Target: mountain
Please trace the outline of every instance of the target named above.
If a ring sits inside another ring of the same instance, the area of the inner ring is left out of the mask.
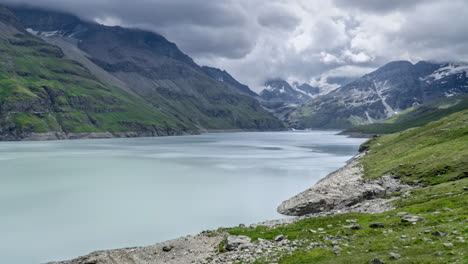
[[[2,24],[1,32],[3,46],[8,52],[3,59],[2,79],[18,89],[23,95],[14,98],[5,96],[11,94],[12,88],[2,87],[1,105],[9,105],[11,101],[26,98],[23,94],[35,97],[42,93],[28,84],[30,80],[36,82],[38,87],[45,83],[51,87],[62,86],[58,95],[60,104],[74,104],[83,111],[97,111],[102,122],[113,126],[88,125],[85,117],[77,116],[64,118],[69,126],[63,129],[63,133],[80,132],[136,132],[147,131],[144,126],[139,125],[139,120],[146,120],[153,126],[167,128],[172,132],[165,134],[179,133],[187,131],[191,133],[206,129],[282,129],[285,125],[262,107],[258,101],[252,98],[231,90],[206,74],[191,58],[179,50],[175,44],[168,41],[160,35],[142,30],[106,26],[84,21],[72,15],[45,10],[26,7],[10,7],[15,16],[10,13],[1,20],[13,20]],[[141,117],[135,114],[130,121],[117,114],[110,115],[108,120],[105,113],[121,110],[127,115],[122,103],[110,98],[121,97],[121,100],[132,101],[132,107],[127,107],[134,112],[150,112]],[[11,111],[29,115],[37,109],[8,109],[2,107],[3,116],[10,116]],[[2,125],[2,134],[9,134],[11,129],[18,130],[19,126],[10,124],[7,129]],[[59,130],[47,126],[32,131],[44,133]],[[84,84],[72,83],[69,79],[87,78]],[[91,115],[89,123],[94,124],[96,117]],[[84,96],[91,101],[87,104],[81,101]],[[35,107],[48,108],[38,103],[34,103]],[[62,92],[71,95],[61,97]],[[58,109],[61,114],[66,110]],[[72,95],[80,99],[71,99]],[[111,109],[96,109],[99,107]],[[20,86],[19,80],[24,81]]]
[[[468,109],[468,95],[462,95],[458,96],[453,96],[434,100],[408,109],[396,115],[389,119],[382,122],[372,124],[362,125],[348,129],[342,132],[342,134],[359,135],[367,136],[370,134],[386,134],[398,132],[410,128],[422,126],[430,122],[438,120],[453,113]]]
[[[402,111],[409,108],[435,99],[468,93],[467,65],[452,63],[438,63],[421,61],[415,64],[405,61],[396,61],[387,64],[379,69],[360,78],[325,95],[315,97],[296,110],[289,113],[285,116],[286,121],[293,127],[302,128],[348,128],[356,125],[372,123],[390,118]]]
[[[203,66],[202,69],[204,73],[205,73],[212,78],[222,83],[232,90],[244,95],[251,96],[249,97],[257,98],[259,94],[257,94],[251,90],[248,86],[239,82],[235,79],[227,72],[225,70],[221,70],[217,68],[207,66]]]
[[[274,79],[268,81],[264,83],[265,89],[260,93],[260,97],[264,100],[270,102],[279,102],[283,103],[287,105],[295,104],[296,105],[304,103],[315,95],[319,93],[319,89],[306,84],[299,85],[298,83],[295,83],[291,86],[287,81],[280,79]]]
[[[142,99],[126,91],[102,82],[83,66],[75,61],[67,59],[61,49],[46,42],[28,33],[9,10],[0,7],[0,140],[41,139],[57,139],[92,136],[98,136],[98,134],[88,134],[92,132],[98,132],[103,136],[144,136],[171,135],[196,132],[197,128],[191,124],[179,120],[173,116],[150,106]]]

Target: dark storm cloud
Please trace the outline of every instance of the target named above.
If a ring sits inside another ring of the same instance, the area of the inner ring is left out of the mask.
[[[184,51],[193,55],[206,54],[210,53],[214,56],[221,56],[231,58],[236,58],[246,55],[252,47],[255,41],[247,36],[241,29],[245,29],[247,21],[247,14],[233,1],[178,0],[81,0],[77,1],[73,0],[3,0],[2,2],[15,4],[26,3],[33,6],[53,9],[73,13],[85,19],[103,22],[111,22],[125,26],[140,27],[161,33],[177,43]]]
[[[142,28],[160,33],[176,44],[199,63],[226,69],[241,81],[255,88],[259,88],[265,79],[281,77],[293,80],[314,82],[322,76],[347,77],[361,75],[392,60],[447,60],[468,61],[468,1],[464,0],[304,0],[99,0],[0,0],[0,3],[27,3],[36,6],[71,12],[83,18],[110,25],[117,25]]]

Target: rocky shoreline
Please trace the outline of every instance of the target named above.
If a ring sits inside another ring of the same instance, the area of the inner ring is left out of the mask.
[[[23,134],[16,136],[8,136],[0,137],[0,141],[46,141],[65,140],[88,139],[99,139],[122,138],[152,137],[176,136],[197,135],[205,133],[225,133],[248,132],[264,132],[264,130],[254,129],[221,129],[209,130],[203,129],[199,131],[175,131],[171,130],[163,131],[141,131],[119,132],[90,132],[74,133],[58,132],[36,133],[35,132]],[[287,131],[284,129],[279,129],[277,130],[267,130],[270,131]]]
[[[218,263],[252,263],[257,259],[270,259],[275,260],[294,251],[300,247],[321,247],[320,243],[307,244],[311,241],[290,241],[284,237],[277,237],[273,241],[265,240],[251,242],[250,238],[242,236],[230,236],[223,229],[219,229],[160,243],[151,246],[99,251],[71,260],[58,262],[50,262],[49,264],[148,264],[184,264],[195,263],[199,264]],[[278,212],[296,217],[263,222],[252,226],[264,225],[272,228],[304,219],[314,217],[318,217],[351,212],[379,213],[394,209],[390,203],[391,199],[384,199],[385,196],[394,192],[408,190],[413,187],[404,184],[388,175],[376,180],[364,180],[363,175],[363,170],[359,165],[359,160],[366,154],[364,150],[351,159],[345,166],[330,174],[309,189],[283,202],[278,208]],[[220,254],[220,247],[226,252]],[[351,224],[348,228],[352,228]]]
[[[170,136],[192,135],[196,135],[201,133],[190,131],[173,131],[170,130],[166,131],[147,131],[115,132],[92,132],[72,133],[58,132],[36,133],[29,133],[18,136],[10,136],[0,137],[0,141],[44,141],[65,140],[88,139],[99,139],[122,138],[151,137]]]

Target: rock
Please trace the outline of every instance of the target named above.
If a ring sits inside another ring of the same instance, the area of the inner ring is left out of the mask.
[[[244,224],[239,224],[239,227],[243,228],[247,226]]]
[[[425,242],[432,242],[433,240],[429,238],[423,238],[422,240]]]
[[[418,216],[410,215],[406,215],[402,217],[401,221],[404,223],[414,223],[424,221],[424,218]]]
[[[400,255],[396,253],[391,252],[390,254],[389,252],[390,258],[391,259],[397,259],[401,258],[401,255]]]
[[[439,231],[436,231],[432,232],[432,235],[439,237],[443,237],[447,235],[446,233]]]
[[[225,247],[228,251],[231,251],[236,249],[242,246],[244,246],[250,243],[252,239],[246,236],[234,236],[232,235],[227,237]]]
[[[284,238],[284,235],[279,235],[275,237],[274,240],[276,241],[280,241],[284,240],[285,236]]]
[[[369,224],[369,227],[372,228],[383,228],[386,226],[382,223],[377,222]]]
[[[384,262],[378,258],[377,257],[373,259],[370,261],[370,264],[385,264],[385,262]]]
[[[398,179],[385,175],[378,179],[374,180],[365,180],[362,166],[359,165],[359,159],[366,154],[361,152],[348,162],[346,166],[328,175],[312,187],[305,191],[285,201],[278,207],[277,211],[282,214],[294,216],[303,216],[309,214],[322,214],[324,213],[342,211],[382,212],[383,208],[383,203],[376,202],[381,198],[391,193],[412,187],[401,183]],[[352,207],[359,205],[360,209]]]
[[[358,220],[356,219],[346,219],[345,221],[348,223],[357,223]]]
[[[309,232],[313,233],[317,233],[318,232],[312,229],[310,229]]]
[[[398,211],[397,216],[401,218],[402,217],[410,214],[406,212],[399,212]]]
[[[443,246],[447,248],[452,248],[453,246],[453,244],[451,243],[443,243]]]
[[[362,226],[361,226],[358,224],[351,224],[353,225],[343,226],[346,228],[354,230],[359,230],[363,229]]]
[[[171,245],[167,245],[169,246],[165,246],[161,249],[165,252],[169,252],[175,247]]]

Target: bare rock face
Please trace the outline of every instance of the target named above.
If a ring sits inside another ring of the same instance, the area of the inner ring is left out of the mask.
[[[360,153],[350,160],[346,166],[330,174],[321,180],[313,187],[283,202],[278,208],[278,212],[285,215],[300,216],[325,212],[336,211],[353,211],[349,209],[357,206],[367,201],[380,201],[383,196],[398,191],[411,188],[410,186],[400,183],[400,181],[388,175],[376,180],[365,180],[363,177],[363,170],[359,163],[359,159],[363,157],[366,153]],[[369,211],[375,213],[387,210],[388,208],[383,209],[377,202],[375,206],[367,205]]]

